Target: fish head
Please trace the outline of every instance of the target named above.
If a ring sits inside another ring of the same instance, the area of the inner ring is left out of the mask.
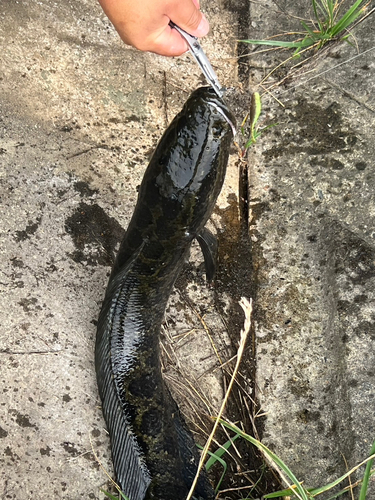
[[[182,110],[175,118],[162,137],[150,162],[141,187],[142,195],[155,215],[158,213],[163,223],[162,231],[168,231],[175,235],[174,240],[181,238],[194,238],[203,227],[212,212],[224,180],[230,148],[235,128],[235,118],[223,100],[217,96],[211,87],[202,87],[193,92],[185,104]]]

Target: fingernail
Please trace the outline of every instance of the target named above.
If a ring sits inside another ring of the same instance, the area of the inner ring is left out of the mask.
[[[209,31],[209,24],[204,14],[202,14],[202,18],[198,27],[196,31],[197,31],[197,36],[201,37],[206,35]]]

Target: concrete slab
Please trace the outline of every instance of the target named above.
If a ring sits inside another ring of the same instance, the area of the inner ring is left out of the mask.
[[[1,322],[3,326],[0,338],[1,405],[0,410],[1,477],[0,494],[2,498],[103,498],[100,488],[109,489],[108,478],[95,460],[92,446],[108,473],[112,473],[108,438],[100,410],[93,363],[95,327],[115,250],[129,221],[137,196],[136,191],[153,150],[164,129],[193,89],[203,83],[197,66],[188,56],[169,60],[150,54],[143,54],[123,45],[97,3],[84,0],[59,3],[42,0],[10,2],[2,5],[0,17],[1,62],[0,105],[1,273]],[[226,35],[233,37],[232,14],[213,5],[211,12],[214,27],[220,25],[206,41],[214,64],[220,62],[219,75],[225,83],[235,82],[233,48]],[[198,334],[182,335],[196,327],[190,323],[194,313],[175,313],[185,307],[185,302],[176,294],[168,311],[168,321],[179,340],[179,346],[196,344]],[[214,356],[211,344],[203,340],[199,355]],[[208,373],[207,378],[214,378],[219,395],[209,405],[218,405],[222,389],[219,378]],[[207,289],[200,270],[200,289]],[[205,381],[203,364],[198,373]],[[212,292],[207,292],[206,305],[212,298]],[[226,193],[234,191],[229,182]],[[180,370],[190,372],[180,364]]]
[[[374,291],[374,218],[375,212],[373,183],[375,105],[374,96],[374,19],[371,17],[355,30],[357,49],[344,44],[318,61],[315,70],[283,86],[274,86],[273,91],[281,106],[273,98],[263,97],[268,123],[279,122],[250,154],[250,182],[253,250],[257,284],[257,311],[256,315],[258,400],[265,415],[263,441],[280,455],[307,486],[320,486],[336,478],[368,456],[374,433],[373,401],[375,390],[373,365],[375,352],[372,335],[375,315]],[[251,5],[253,26],[250,37],[257,38],[295,29],[300,21],[287,17],[281,10],[285,8],[290,15],[307,17],[308,2],[302,2],[295,8],[284,2],[270,2],[263,5]],[[259,79],[267,69],[260,69],[262,60],[270,68],[289,54],[269,54],[253,58],[253,77]],[[279,73],[268,81],[281,79],[286,75]],[[375,498],[373,488],[367,498]]]

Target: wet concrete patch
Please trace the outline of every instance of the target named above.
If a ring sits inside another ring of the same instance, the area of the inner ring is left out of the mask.
[[[287,131],[276,135],[280,137],[280,145],[272,147],[272,148],[263,152],[266,160],[275,159],[287,152],[293,155],[301,153],[306,153],[309,155],[327,155],[332,152],[340,154],[351,151],[357,142],[358,138],[352,130],[349,124],[343,124],[341,114],[340,106],[336,103],[332,103],[328,107],[323,108],[314,103],[307,101],[303,96],[296,101],[290,103],[291,107],[285,109],[287,115],[299,125],[298,137]],[[328,168],[339,169],[343,168],[342,163],[334,159],[329,159],[330,165],[326,165]]]
[[[38,429],[36,425],[30,422],[30,418],[29,415],[25,415],[18,412],[17,410],[13,409],[9,409],[8,413],[13,417],[12,420],[16,422],[16,424],[20,426],[21,427],[26,427]]]
[[[68,254],[77,263],[85,262],[89,265],[93,266],[98,265],[113,265],[115,248],[123,238],[125,231],[114,218],[108,216],[100,206],[96,204],[91,205],[81,202],[76,208],[74,213],[67,218],[65,222],[65,228],[67,233],[71,235],[76,248],[75,252]]]
[[[16,231],[15,238],[17,242],[24,241],[36,232],[40,224],[41,220],[40,216],[35,222],[29,221],[28,224],[24,230],[20,231]]]
[[[296,475],[310,486],[320,486],[338,477],[368,455],[374,428],[367,406],[375,391],[370,366],[374,356],[371,334],[374,312],[373,282],[374,272],[374,248],[373,229],[374,201],[371,178],[366,175],[366,165],[373,163],[374,146],[369,134],[374,118],[368,110],[327,82],[315,81],[307,87],[292,89],[280,88],[280,94],[284,93],[283,108],[275,108],[269,120],[280,123],[269,132],[269,136],[250,153],[251,232],[257,299],[254,317],[257,349],[257,400],[266,415],[263,422],[263,441],[286,461]],[[348,87],[353,80],[353,72],[348,70],[340,85]]]

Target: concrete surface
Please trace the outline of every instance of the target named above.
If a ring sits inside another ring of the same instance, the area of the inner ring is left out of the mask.
[[[171,60],[133,50],[121,42],[97,3],[86,0],[61,2],[43,1],[13,1],[2,3],[0,15],[1,63],[0,79],[1,267],[0,275],[1,297],[0,371],[1,376],[0,437],[0,498],[43,498],[103,498],[100,488],[110,489],[108,478],[95,461],[92,446],[107,471],[112,473],[108,440],[100,409],[93,362],[95,326],[116,247],[129,221],[137,196],[136,190],[157,141],[192,90],[203,83],[198,67],[188,56]],[[199,357],[216,359],[208,338],[194,312],[186,311],[186,301],[176,292],[168,309],[167,324],[172,325],[177,344],[168,354],[173,357],[181,349],[191,354],[199,338]],[[219,26],[207,40],[214,64],[222,60],[219,72],[222,82],[235,83],[235,68],[232,14],[213,5],[210,10],[213,25]],[[211,380],[218,395],[207,398],[211,409],[219,404],[222,392],[220,374],[210,374],[210,364],[199,364],[195,357],[193,374],[200,377],[202,391]],[[208,291],[200,268],[199,276],[202,300],[198,309],[200,313],[210,307],[212,292]],[[176,370],[169,370],[168,377],[180,383],[187,378],[175,376]],[[222,348],[226,350],[225,328],[221,325],[218,333],[223,332]],[[190,371],[180,363],[177,370],[183,374]],[[227,193],[232,192],[230,173]],[[236,167],[232,176],[236,183]]]
[[[265,414],[263,441],[280,455],[307,486],[321,486],[343,474],[368,456],[375,432],[374,406],[375,386],[374,372],[375,350],[374,340],[375,312],[375,217],[374,174],[375,75],[374,50],[345,63],[349,59],[375,46],[374,17],[370,18],[355,30],[358,51],[346,43],[318,62],[314,72],[272,90],[283,106],[270,97],[264,100],[268,123],[279,122],[257,146],[250,158],[251,167],[250,180],[253,250],[257,284],[257,312],[256,316],[258,401]],[[306,17],[307,1],[293,8],[286,2],[251,5],[253,28],[251,38],[261,38],[297,28],[299,20],[288,18],[279,11],[285,7],[290,14]],[[272,67],[286,55],[269,54],[252,58],[254,77],[259,79],[263,72],[261,64]],[[328,72],[315,79],[310,78],[330,68]],[[375,498],[373,487],[368,498]]]
[[[0,13],[1,64],[0,75],[1,316],[0,353],[1,396],[0,403],[0,498],[103,499],[100,488],[110,489],[109,480],[95,459],[92,448],[111,475],[110,451],[98,399],[93,362],[95,326],[114,254],[136,202],[136,189],[158,138],[189,95],[203,80],[194,62],[187,56],[171,60],[136,51],[123,45],[95,1],[14,0],[3,3]],[[243,236],[244,178],[240,183],[236,149],[232,153],[225,187],[211,225],[219,231],[219,267],[216,287],[207,288],[202,270],[202,259],[196,247],[168,307],[162,340],[166,378],[193,429],[203,437],[207,431],[207,414],[215,414],[221,399],[223,380],[213,342],[222,362],[232,355],[243,318],[236,303],[241,294],[255,298],[255,340],[249,344],[241,373],[246,377],[240,399],[244,422],[249,412],[246,393],[258,400],[254,411],[267,416],[254,419],[266,444],[273,448],[308,485],[317,486],[335,477],[367,456],[374,434],[374,197],[374,52],[370,52],[302,85],[313,73],[272,90],[284,107],[268,96],[263,98],[266,123],[280,122],[250,151],[250,244]],[[202,6],[212,23],[212,32],[203,43],[223,84],[245,90],[233,100],[239,121],[246,115],[249,93],[284,55],[270,53],[237,58],[236,38],[261,38],[298,27],[298,20],[285,15],[306,16],[308,0],[291,7],[286,1],[230,2],[219,0]],[[345,45],[318,61],[317,71],[325,71],[353,57],[357,51]],[[374,46],[374,23],[371,17],[355,31],[360,53]],[[255,468],[245,452],[242,456],[243,471]],[[220,498],[241,498],[240,493],[230,492]],[[274,75],[276,81],[287,75],[283,69]]]

